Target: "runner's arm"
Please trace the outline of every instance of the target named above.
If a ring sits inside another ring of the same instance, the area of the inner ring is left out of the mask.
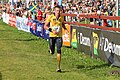
[[[64,22],[62,22],[62,26],[66,31],[67,29]]]

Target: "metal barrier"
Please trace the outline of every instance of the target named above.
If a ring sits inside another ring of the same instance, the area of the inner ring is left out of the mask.
[[[72,14],[64,13],[61,15],[65,16],[66,21],[64,22],[68,24],[72,24],[76,25],[89,27],[93,28],[97,28],[105,30],[119,31],[120,31],[120,28],[116,28],[117,23],[115,22],[118,20],[120,20],[120,16],[111,16],[97,15],[83,14],[76,15],[78,14]],[[99,25],[95,24],[95,21],[94,24],[90,24],[90,19],[89,21],[90,18],[95,19],[100,19],[102,21],[102,25]],[[103,24],[104,20],[112,20],[112,24],[114,24],[110,27],[108,26],[104,26],[104,22]],[[75,16],[78,20],[75,21],[74,18]],[[72,20],[67,20],[70,19]]]

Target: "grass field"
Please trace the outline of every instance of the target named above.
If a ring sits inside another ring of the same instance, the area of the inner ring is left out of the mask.
[[[75,49],[63,47],[62,50],[62,60],[61,65],[62,71],[61,73],[57,73],[56,70],[56,54],[52,55],[51,56],[48,52],[48,43],[46,40],[40,39],[39,39],[31,34],[22,31],[18,31],[17,29],[7,25],[1,21],[0,22],[0,80],[120,80],[120,75],[109,75],[110,71],[115,70],[119,70],[119,68],[115,67],[110,68],[108,64],[105,63],[99,59],[92,59],[88,56],[76,51]]]

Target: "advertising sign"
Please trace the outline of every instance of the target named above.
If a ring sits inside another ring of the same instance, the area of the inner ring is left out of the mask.
[[[44,24],[39,22],[39,21],[34,20],[32,23],[32,25],[30,27],[30,32],[36,36],[41,37],[43,37],[43,28]]]
[[[94,47],[90,49],[94,49],[92,51],[93,53],[93,57],[94,55],[97,56],[99,55],[98,51],[99,43],[100,40],[99,39],[101,34],[101,30],[99,29],[93,29],[92,32],[92,42],[91,40],[92,44],[92,47]]]
[[[21,29],[26,32],[30,32],[30,26],[27,26],[28,20],[27,18],[22,18],[21,25]]]
[[[45,39],[49,39],[49,31],[44,29],[42,30],[44,30],[43,33],[43,38]]]
[[[18,30],[21,30],[21,22],[22,18],[20,17],[16,17],[16,26]]]
[[[22,30],[26,32],[30,32],[30,26],[26,24],[28,24],[28,19],[27,18],[17,17],[16,18],[16,28],[17,26],[18,30]]]
[[[72,26],[72,34],[71,39],[72,37],[71,45],[73,48],[77,48],[77,29],[76,31],[77,26]]]
[[[66,32],[63,28],[62,30],[62,34],[63,42],[63,46],[67,46],[70,47],[71,46],[70,42],[71,44],[71,28],[69,24],[65,24],[65,25],[67,29],[67,30]]]
[[[81,52],[83,52],[87,54],[90,54],[92,50],[91,49],[92,45],[91,47],[91,41],[92,29],[84,27],[77,27],[77,36],[78,46],[77,50]]]
[[[9,22],[9,14],[8,14],[4,12],[2,16],[3,19],[3,23],[4,21],[7,25]]]
[[[111,65],[120,66],[120,40],[119,42],[120,38],[120,33],[106,31],[102,31],[100,39],[99,50],[99,52],[104,56],[101,56],[101,58],[104,57],[103,59],[107,62],[113,64]]]
[[[9,24],[14,27],[16,27],[16,16],[15,16],[11,14],[9,14]]]

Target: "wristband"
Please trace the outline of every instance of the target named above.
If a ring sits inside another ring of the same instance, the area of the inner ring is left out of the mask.
[[[48,28],[48,31],[52,32],[52,28]]]

